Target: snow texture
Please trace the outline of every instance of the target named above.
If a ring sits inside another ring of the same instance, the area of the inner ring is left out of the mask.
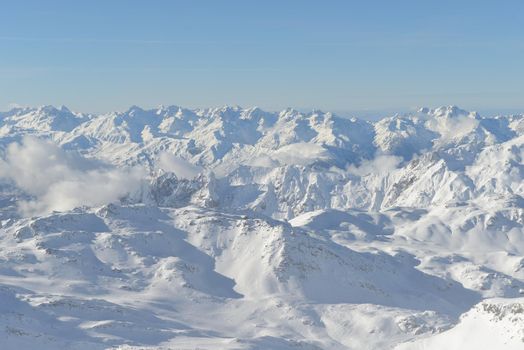
[[[524,341],[524,115],[486,117],[451,106],[386,117],[373,122],[316,111],[304,113],[289,108],[276,114],[256,108],[227,107],[204,109],[187,109],[175,106],[146,110],[133,106],[128,111],[97,115],[81,114],[62,107],[47,106],[36,108],[17,108],[0,114],[0,349],[477,349],[523,349]]]

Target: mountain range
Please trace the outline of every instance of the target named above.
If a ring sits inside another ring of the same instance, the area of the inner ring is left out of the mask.
[[[133,105],[128,111],[96,115],[73,112],[65,107],[46,106],[35,108],[16,108],[0,115],[0,337],[6,349],[38,348],[43,349],[279,349],[446,349],[522,349],[524,338],[524,114],[487,116],[448,106],[379,118],[374,122],[317,111],[306,113],[291,109],[273,113],[254,108],[230,107],[191,109],[174,106],[146,110]]]

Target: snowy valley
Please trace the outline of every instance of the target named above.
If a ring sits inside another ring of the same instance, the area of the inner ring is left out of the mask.
[[[190,109],[174,106],[145,110],[135,106],[126,111],[97,115],[77,113],[63,107],[44,106],[37,108],[17,108],[0,114],[0,348],[5,349],[235,349],[480,349],[524,349],[524,115],[483,116],[451,106],[386,117],[374,122],[317,111],[305,113],[290,109],[275,113],[253,108],[230,107]]]

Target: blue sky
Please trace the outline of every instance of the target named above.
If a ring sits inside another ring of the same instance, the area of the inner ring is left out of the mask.
[[[303,109],[314,108],[343,112],[371,110],[402,110],[419,106],[434,106],[452,104],[475,110],[524,109],[524,1],[445,1],[389,1],[286,0],[274,1],[229,0],[141,1],[130,0],[46,1],[3,0],[0,5],[0,111],[15,105],[64,104],[76,110],[95,112],[124,109],[133,104],[149,107],[165,104],[176,104],[191,107],[221,106],[225,104],[254,105],[274,110],[290,106]]]

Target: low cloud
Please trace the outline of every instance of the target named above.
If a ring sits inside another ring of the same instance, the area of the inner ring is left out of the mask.
[[[402,157],[390,155],[376,155],[373,159],[367,160],[362,161],[359,167],[350,164],[347,171],[354,175],[360,176],[364,176],[372,174],[380,176],[383,176],[398,168],[399,165],[402,161]]]
[[[23,106],[17,103],[11,102],[12,103],[8,103],[7,106],[8,110],[11,110],[17,108],[22,108]]]
[[[320,145],[305,142],[303,143],[295,143],[284,146],[275,151],[272,156],[276,160],[283,165],[293,165],[306,166],[314,163],[318,161],[328,161],[330,158],[330,154],[325,148]]]
[[[260,156],[256,157],[249,159],[246,163],[246,165],[254,167],[271,168],[273,168],[279,166],[279,162],[275,160],[269,156],[265,155]]]
[[[169,172],[173,172],[178,178],[185,179],[192,179],[196,177],[201,171],[202,173],[202,168],[198,166],[192,164],[186,160],[169,153],[165,152],[160,154],[157,165],[157,167]]]
[[[0,177],[10,180],[34,199],[18,203],[20,211],[23,215],[39,215],[55,211],[65,211],[81,206],[97,206],[115,201],[139,189],[145,174],[141,168],[119,169],[109,165],[93,160],[86,159],[79,154],[65,151],[53,143],[32,137],[25,137],[21,143],[14,143],[8,146],[4,160],[0,159]]]
[[[463,137],[465,135],[471,132],[479,125],[479,121],[469,116],[464,115],[460,115],[452,118],[436,118],[432,119],[427,122],[427,126],[432,130],[437,132],[441,135],[440,140],[441,143],[445,143],[457,138]]]

